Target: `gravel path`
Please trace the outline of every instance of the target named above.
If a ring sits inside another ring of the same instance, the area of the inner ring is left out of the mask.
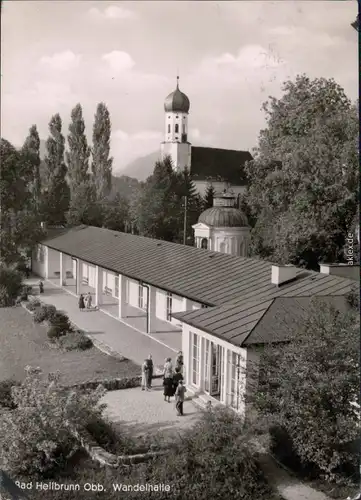
[[[0,308],[0,381],[11,378],[21,381],[25,374],[24,368],[28,365],[39,367],[46,373],[60,371],[63,375],[61,381],[65,384],[75,384],[97,379],[131,377],[139,375],[140,368],[130,360],[120,361],[99,351],[94,347],[86,351],[79,351],[61,352],[48,346],[45,326],[34,324],[32,317],[23,307]]]
[[[134,437],[154,435],[161,435],[164,437],[169,437],[193,425],[202,413],[195,407],[191,401],[185,401],[184,406],[184,417],[179,417],[176,412],[174,398],[171,398],[171,403],[164,402],[163,395],[162,379],[155,379],[153,382],[153,389],[150,391],[143,391],[139,388],[135,388],[109,392],[104,395],[103,402],[107,404],[106,414],[112,422],[119,425],[123,432],[126,431],[130,435]]]

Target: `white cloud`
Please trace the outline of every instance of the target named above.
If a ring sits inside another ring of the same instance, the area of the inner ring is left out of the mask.
[[[134,12],[130,10],[123,7],[112,5],[103,10],[93,7],[88,12],[89,16],[97,20],[107,19],[114,20],[122,20],[134,18],[136,17]]]
[[[82,56],[81,54],[76,54],[69,50],[58,53],[56,53],[51,56],[43,56],[40,60],[40,64],[51,69],[59,71],[66,71],[74,69],[79,66]]]
[[[245,70],[269,67],[274,68],[278,67],[284,63],[278,56],[269,49],[266,49],[259,45],[248,45],[239,49],[238,53],[234,55],[230,53],[225,53],[219,56],[204,61],[204,66],[214,70],[218,69],[222,70],[232,67]]]
[[[201,132],[199,128],[190,128],[189,131],[189,138],[190,142],[196,146],[212,146],[214,143],[214,136],[211,134],[205,134]]]
[[[133,68],[135,63],[132,58],[127,52],[115,50],[111,52],[103,55],[102,58],[108,65],[110,69],[116,73],[129,70]]]

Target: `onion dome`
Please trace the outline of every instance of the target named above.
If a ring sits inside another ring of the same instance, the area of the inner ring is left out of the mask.
[[[188,98],[184,93],[179,90],[179,85],[178,83],[179,77],[177,77],[177,85],[176,90],[167,96],[165,100],[164,107],[165,112],[173,112],[188,113],[190,108],[190,102]]]
[[[246,215],[240,210],[234,206],[236,199],[234,195],[229,192],[224,192],[223,194],[215,196],[213,202],[214,206],[201,213],[198,220],[198,223],[202,223],[214,227],[222,227],[226,228],[235,227],[248,227],[248,221]]]

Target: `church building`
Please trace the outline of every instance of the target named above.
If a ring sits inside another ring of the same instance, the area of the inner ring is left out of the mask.
[[[245,163],[253,158],[249,151],[241,151],[216,148],[192,146],[189,140],[188,120],[190,108],[189,98],[179,88],[179,77],[177,77],[176,89],[166,97],[164,104],[164,114],[165,118],[164,131],[164,140],[161,144],[161,157],[170,156],[176,169],[183,169],[187,167],[190,171],[194,183],[200,195],[205,196],[208,185],[212,185],[217,192],[222,192],[226,189],[232,188],[236,196],[241,194],[246,190],[247,182],[244,170]]]

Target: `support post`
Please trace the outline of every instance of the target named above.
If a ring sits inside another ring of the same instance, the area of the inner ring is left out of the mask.
[[[119,273],[119,299],[118,297],[119,303],[119,317],[120,319],[126,317],[126,282],[127,278]]]
[[[77,265],[76,284],[76,291],[77,295],[79,295],[81,294],[82,286],[82,273],[83,269],[82,262],[79,258],[77,261]]]
[[[103,273],[102,269],[98,266],[96,266],[95,273],[95,302],[96,307],[99,307],[103,302]]]
[[[65,257],[62,251],[59,253],[60,265],[60,274],[59,283],[61,287],[66,285],[66,276],[65,271],[66,273],[65,266]]]

